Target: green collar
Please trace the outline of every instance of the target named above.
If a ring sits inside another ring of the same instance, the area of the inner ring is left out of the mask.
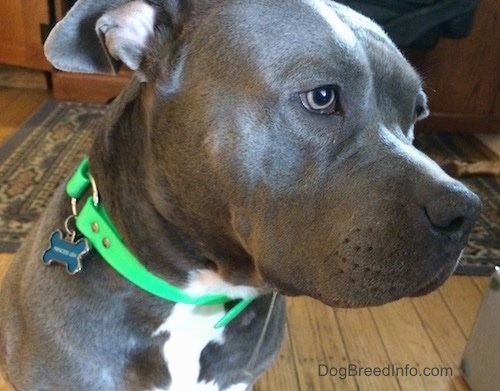
[[[66,191],[72,201],[76,222],[76,226],[81,234],[86,238],[109,265],[125,278],[140,288],[156,296],[169,301],[197,306],[223,304],[236,300],[224,295],[206,295],[194,297],[185,293],[181,290],[150,272],[146,268],[129,250],[123,242],[117,230],[114,226],[101,203],[99,202],[97,188],[89,172],[89,165],[88,158],[85,158],[67,184]],[[252,302],[254,298],[246,298],[241,300],[227,312],[223,318],[216,324],[215,328],[223,327],[237,316]],[[90,185],[93,190],[93,196],[89,197],[79,213],[76,213],[76,200],[80,198]]]

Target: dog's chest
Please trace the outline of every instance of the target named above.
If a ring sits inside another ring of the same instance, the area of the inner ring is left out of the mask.
[[[169,336],[163,347],[163,356],[167,364],[171,380],[169,391],[183,391],[188,390],[199,391],[219,390],[216,386],[198,382],[200,371],[200,357],[203,350],[210,343],[224,343],[223,333],[224,329],[215,329],[214,326],[225,314],[223,305],[199,306],[176,304],[170,315],[160,327],[155,334],[166,332]]]
[[[162,354],[168,369],[170,377],[170,385],[165,389],[156,389],[151,391],[244,391],[248,389],[249,385],[245,383],[236,384],[222,389],[214,382],[199,381],[202,368],[200,360],[203,350],[210,344],[222,345],[226,342],[224,336],[224,326],[217,329],[213,326],[222,319],[226,312],[223,304],[218,305],[196,306],[177,303],[163,323],[154,333],[153,337],[164,333],[168,335],[167,339],[162,348]],[[207,273],[199,273],[195,282],[190,285],[186,291],[195,294],[202,290],[213,289],[217,291],[221,288],[220,281]],[[212,358],[217,361],[217,356]]]

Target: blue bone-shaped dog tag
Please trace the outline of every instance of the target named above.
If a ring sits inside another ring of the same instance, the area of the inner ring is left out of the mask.
[[[42,260],[44,264],[49,265],[55,262],[66,266],[67,272],[70,274],[76,274],[82,269],[82,258],[90,249],[88,242],[84,239],[80,239],[75,242],[69,240],[65,240],[61,231],[58,230],[53,232],[50,238],[50,247],[43,253]]]

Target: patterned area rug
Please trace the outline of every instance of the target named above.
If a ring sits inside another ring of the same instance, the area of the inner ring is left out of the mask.
[[[53,101],[49,99],[38,110],[0,149],[0,252],[14,252],[26,236],[32,223],[41,213],[58,184],[74,169],[90,147],[93,136],[93,131],[97,126],[106,106]]]
[[[98,128],[106,106],[63,102],[47,101],[16,133],[0,150],[0,252],[14,252],[28,233],[33,222],[40,214],[57,185],[70,173],[85,154],[90,146],[94,130]],[[462,179],[464,183],[481,196],[484,206],[483,212],[471,236],[471,240],[464,254],[462,263],[457,272],[463,274],[490,275],[495,264],[500,264],[500,185],[498,178],[483,176]],[[461,160],[466,161],[486,159],[495,159],[496,155],[473,137],[453,134],[434,134],[424,133],[417,136],[417,145],[436,160],[443,164],[451,160]]]

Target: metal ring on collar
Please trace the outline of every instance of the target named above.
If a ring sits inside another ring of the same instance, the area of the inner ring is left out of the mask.
[[[99,198],[99,194],[96,182],[92,175],[89,173],[87,173],[87,176],[90,182],[92,189],[92,197],[94,206],[96,207],[98,206],[100,201]],[[78,216],[77,203],[77,198],[71,198],[71,207],[73,215],[73,216],[77,217]]]

